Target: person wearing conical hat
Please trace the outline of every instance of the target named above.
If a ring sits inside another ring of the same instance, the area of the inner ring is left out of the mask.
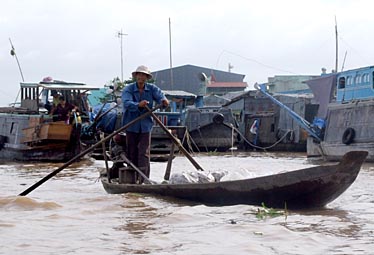
[[[160,88],[154,84],[146,82],[153,77],[148,67],[141,65],[132,74],[133,78],[135,78],[135,82],[127,85],[123,90],[122,94],[123,114],[123,119],[122,124],[125,125],[131,121],[147,112],[146,105],[150,108],[152,108],[154,102],[161,104],[165,107],[169,106],[169,102]],[[128,159],[133,163],[148,177],[150,176],[150,152],[151,132],[153,125],[153,120],[151,116],[147,116],[130,126],[126,131],[126,150]],[[138,183],[142,183],[143,179],[139,176]]]

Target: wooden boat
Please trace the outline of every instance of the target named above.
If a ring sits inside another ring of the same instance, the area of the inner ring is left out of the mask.
[[[105,175],[101,176],[101,180],[104,188],[107,192],[112,194],[129,193],[145,193],[173,197],[192,201],[209,205],[234,205],[238,204],[261,205],[263,202],[267,207],[297,209],[316,208],[324,206],[338,197],[354,182],[359,172],[362,165],[368,154],[366,151],[353,151],[344,155],[340,163],[319,166],[267,176],[240,180],[219,182],[203,183],[179,184],[125,184],[118,183],[118,179],[113,179],[110,183]]]
[[[0,162],[21,161],[30,161],[37,162],[41,161],[56,162],[63,162],[80,153],[81,149],[80,139],[81,127],[78,118],[83,121],[87,122],[89,111],[85,94],[89,91],[99,89],[82,83],[75,83],[49,80],[36,83],[26,83],[24,82],[20,84],[20,107],[0,107],[0,123],[1,127],[0,134]],[[67,102],[71,103],[78,107],[78,110],[81,115],[74,115],[73,123],[66,123],[63,121],[55,121],[53,117],[49,115],[47,108],[51,108],[51,91],[56,91],[65,97]]]

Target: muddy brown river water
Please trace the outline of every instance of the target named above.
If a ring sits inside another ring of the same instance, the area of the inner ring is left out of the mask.
[[[261,207],[245,205],[214,207],[193,204],[184,201],[136,194],[116,195],[107,194],[98,180],[99,171],[105,167],[103,161],[84,160],[64,170],[25,197],[17,197],[19,193],[61,165],[59,164],[25,164],[18,163],[0,164],[1,185],[0,190],[0,254],[204,254],[374,254],[374,164],[365,164],[355,182],[344,194],[324,208],[304,211],[288,211],[287,215],[259,218],[255,216]],[[235,175],[257,176],[309,167],[319,163],[308,159],[302,154],[236,154],[196,154],[195,159],[208,171],[226,170]],[[188,171],[194,168],[186,158],[179,156],[174,159],[172,172]],[[167,163],[151,162],[151,178],[161,182]]]

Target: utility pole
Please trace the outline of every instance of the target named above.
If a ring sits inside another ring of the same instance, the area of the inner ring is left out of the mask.
[[[172,62],[172,58],[171,41],[171,21],[169,16],[169,47],[170,63],[170,82],[171,90],[173,90],[173,79]]]
[[[336,74],[338,71],[338,35],[337,24],[336,15],[335,18],[335,28],[336,44],[336,54],[335,69]]]
[[[123,75],[123,36],[127,35],[129,34],[126,34],[122,33],[122,28],[121,31],[118,32],[117,37],[121,38],[120,39],[120,43],[121,55],[121,82],[124,82]]]

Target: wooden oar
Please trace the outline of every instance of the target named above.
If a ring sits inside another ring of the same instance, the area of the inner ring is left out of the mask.
[[[110,174],[109,172],[110,172],[108,164],[108,159],[106,151],[106,143],[102,143],[101,145],[102,145],[103,156],[104,158],[106,170],[107,176],[111,175]],[[105,137],[105,136],[104,132],[100,132],[100,138],[102,141]],[[110,178],[108,178],[108,182],[110,182]]]
[[[173,135],[169,132],[169,130],[156,115],[147,105],[145,107],[150,113],[154,119],[160,126],[170,138],[178,147],[183,154],[187,157],[197,170],[204,171],[203,169],[194,159],[183,146],[179,140]]]
[[[164,180],[169,180],[170,178],[171,169],[172,161],[174,156],[175,144],[173,143],[172,142],[170,152],[167,164],[166,170],[164,176]]]
[[[43,178],[25,190],[18,195],[21,196],[25,196],[45,182],[54,176],[68,166],[83,156],[92,151],[98,146],[103,143],[107,142],[109,140],[117,134],[127,129],[127,128],[135,123],[140,120],[152,114],[156,110],[160,108],[162,106],[156,106],[147,112],[133,120],[124,126],[118,129],[111,134],[106,137],[82,152],[74,157],[64,164]]]
[[[157,184],[157,182],[153,181],[146,176],[140,169],[125,156],[123,152],[122,154],[121,152],[120,157],[129,165],[140,175],[148,182],[146,183],[153,184]]]

